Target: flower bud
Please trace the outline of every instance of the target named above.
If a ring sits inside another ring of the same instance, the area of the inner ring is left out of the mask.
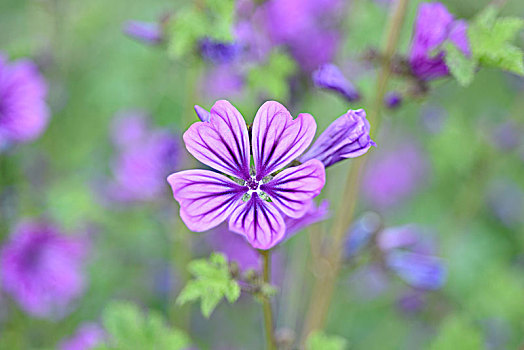
[[[376,146],[375,142],[369,137],[370,125],[366,118],[366,112],[362,109],[349,111],[334,121],[317,139],[313,145],[300,159],[301,163],[313,159],[318,159],[327,167],[347,158],[354,158],[365,154],[371,146]]]
[[[158,23],[154,23],[138,21],[131,20],[126,22],[123,29],[124,33],[128,36],[147,45],[155,45],[160,44],[163,40],[163,35],[161,27]]]
[[[197,105],[195,105],[194,108],[195,112],[199,118],[202,122],[209,122],[210,118],[210,112],[201,107]]]
[[[360,97],[359,93],[350,81],[346,79],[340,70],[336,65],[332,64],[324,64],[312,73],[312,78],[315,85],[320,88],[336,91],[346,98],[349,102],[358,100]]]

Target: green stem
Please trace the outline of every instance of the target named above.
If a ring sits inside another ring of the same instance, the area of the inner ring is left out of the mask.
[[[333,234],[327,247],[325,254],[322,254],[316,263],[318,273],[315,277],[315,281],[308,311],[306,318],[302,335],[302,342],[305,342],[309,334],[313,331],[323,328],[331,302],[335,285],[341,264],[343,243],[347,230],[351,222],[356,206],[361,174],[367,157],[362,157],[354,160],[347,177],[341,202],[344,206],[339,208],[333,228]],[[380,123],[380,113],[383,105],[383,101],[391,71],[391,61],[395,53],[409,0],[399,0],[389,22],[385,32],[384,57],[377,80],[375,98],[368,114],[368,119],[373,128],[375,135]]]
[[[266,348],[269,350],[274,350],[276,349],[275,345],[273,316],[272,312],[271,303],[269,297],[263,295],[263,306],[264,318],[266,341]],[[263,282],[266,284],[270,284],[270,254],[271,256],[270,250],[260,250],[260,253],[263,259]]]

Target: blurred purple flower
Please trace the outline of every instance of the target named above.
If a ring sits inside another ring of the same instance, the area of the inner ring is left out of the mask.
[[[179,163],[180,155],[180,146],[177,140],[168,132],[162,129],[150,129],[145,114],[136,112],[120,114],[116,119],[113,130],[113,139],[118,149],[118,154],[113,166],[113,170],[115,181],[110,189],[113,199],[123,201],[145,201],[154,200],[166,190],[164,179],[166,175],[175,169]]]
[[[134,39],[148,45],[156,45],[160,44],[164,40],[161,26],[159,23],[130,20],[130,21],[125,22],[123,30],[125,34]]]
[[[50,115],[48,107],[45,100],[47,93],[47,85],[43,77],[34,63],[26,59],[22,59],[9,63],[6,56],[0,50],[0,151],[5,144],[20,142],[28,142],[33,140],[40,136],[47,126]]]
[[[362,109],[357,110],[348,110],[348,112],[338,118],[332,123],[328,127],[317,139],[313,145],[300,159],[301,163],[312,159],[316,159],[321,161],[326,168],[338,162],[348,158],[354,158],[365,154],[371,146],[376,146],[375,142],[369,137],[370,125],[366,118],[366,112]]]
[[[363,178],[363,194],[365,198],[373,207],[381,209],[386,209],[399,203],[414,193],[420,186],[427,177],[429,165],[423,152],[416,144],[409,141],[403,141],[399,145],[388,148],[388,145],[383,145],[382,152],[377,152],[371,159],[368,165]]]
[[[397,303],[398,307],[404,312],[410,314],[415,313],[423,309],[427,302],[427,295],[424,291],[416,290],[409,290],[405,292],[398,298]]]
[[[200,45],[200,51],[203,58],[215,64],[224,64],[231,63],[238,58],[242,51],[242,47],[240,44],[233,42],[225,42],[217,41],[213,39],[209,38],[205,38],[200,40],[199,47]]]
[[[199,85],[202,93],[204,95],[208,98],[213,100],[238,96],[242,93],[244,85],[244,77],[242,76],[234,65],[229,64],[227,65],[220,65],[211,67],[204,75]]]
[[[320,65],[332,61],[338,47],[340,36],[334,28],[336,24],[339,11],[343,5],[343,1],[337,0],[269,0],[262,7],[265,27],[272,41],[277,45],[285,45],[289,47],[294,57],[304,70],[311,71],[315,69]]]
[[[509,151],[515,149],[521,144],[524,139],[522,128],[513,120],[509,120],[500,124],[493,129],[492,134],[492,139],[495,145],[500,149],[505,151]]]
[[[27,313],[35,317],[48,318],[62,316],[68,304],[82,294],[85,283],[82,271],[83,259],[87,249],[85,241],[62,235],[56,228],[41,222],[22,222],[14,231],[10,239],[2,249],[0,259],[1,278],[3,289],[13,297]]]
[[[379,230],[382,224],[381,219],[375,212],[367,212],[358,219],[355,222],[348,231],[348,236],[345,245],[345,252],[346,258],[350,258],[354,256],[371,241],[371,239],[375,233]]]
[[[180,216],[190,230],[201,232],[215,227],[225,220],[229,220],[229,229],[244,236],[253,247],[259,249],[270,249],[284,238],[286,230],[284,216],[298,218],[304,215],[310,208],[310,201],[319,194],[325,183],[325,172],[323,164],[317,160],[311,160],[296,167],[284,168],[295,159],[308,147],[314,136],[317,124],[310,114],[301,114],[294,120],[283,105],[273,101],[266,102],[259,109],[253,122],[250,152],[250,139],[245,120],[235,107],[226,101],[218,101],[212,108],[209,122],[195,122],[184,135],[184,141],[189,152],[201,162],[236,179],[235,181],[224,175],[207,170],[191,170],[178,172],[170,175],[168,181],[172,188],[174,197],[180,204]],[[253,154],[254,170],[250,169],[251,154]],[[280,170],[276,176],[271,175]]]
[[[524,221],[522,214],[524,211],[524,192],[518,184],[512,181],[503,179],[498,179],[489,185],[487,197],[488,205],[494,214],[502,224],[510,228],[519,227]]]
[[[442,263],[442,259],[432,256],[404,251],[392,251],[387,254],[386,259],[388,267],[397,273],[400,278],[413,287],[428,290],[433,290],[441,288],[446,281],[447,271]]]
[[[429,80],[448,75],[449,71],[444,60],[445,51],[439,50],[439,48],[447,39],[454,44],[466,55],[470,55],[469,43],[467,37],[467,23],[460,20],[454,20],[452,16],[443,4],[436,2],[434,3],[423,3],[419,5],[418,11],[414,28],[413,36],[410,55],[410,63],[414,74],[422,80]]]
[[[446,110],[441,107],[437,105],[430,105],[423,108],[421,112],[421,123],[423,128],[428,132],[432,134],[436,134],[442,131],[446,120],[448,116]]]
[[[386,265],[408,284],[415,288],[425,290],[432,290],[441,288],[445,282],[447,277],[447,270],[443,263],[443,260],[434,256],[434,244],[423,233],[423,228],[417,225],[407,225],[403,226],[387,228],[380,233],[377,238],[377,242],[385,257]]]
[[[210,112],[203,108],[197,105],[195,105],[194,108],[195,112],[199,118],[202,122],[209,122],[210,118]]]
[[[346,79],[338,67],[333,64],[329,63],[322,65],[316,70],[312,73],[312,78],[315,85],[320,88],[327,89],[335,91],[339,93],[343,96],[350,102],[357,100],[360,98],[358,91],[354,87],[349,80]]]
[[[228,261],[237,263],[241,271],[245,271],[249,269],[260,270],[262,266],[260,256],[256,249],[252,248],[243,236],[229,231],[225,225],[221,225],[209,235],[209,240],[213,249],[222,253],[227,256]]]
[[[403,99],[401,94],[395,91],[390,91],[385,95],[384,100],[384,104],[385,104],[387,108],[392,109],[399,107],[402,103]]]
[[[83,323],[77,330],[75,334],[71,337],[62,341],[59,346],[59,350],[89,350],[94,349],[98,346],[102,345],[106,337],[106,333],[98,324],[94,323]]]

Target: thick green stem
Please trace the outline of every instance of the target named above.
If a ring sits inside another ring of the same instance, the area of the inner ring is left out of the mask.
[[[339,208],[332,231],[333,233],[325,253],[321,255],[315,267],[315,282],[304,326],[302,337],[303,343],[312,331],[323,328],[328,312],[341,263],[343,243],[347,229],[351,222],[356,206],[359,189],[360,177],[367,157],[362,157],[354,160],[346,180],[342,201],[343,205]],[[395,53],[409,0],[398,0],[397,4],[385,33],[384,57],[377,80],[375,98],[368,114],[368,119],[376,135],[380,119],[380,114],[387,85],[391,72],[391,61]]]
[[[277,348],[275,346],[274,329],[273,317],[270,299],[266,296],[263,296],[263,306],[264,318],[266,341],[266,348],[269,350],[274,350]],[[270,284],[270,250],[261,250],[260,253],[263,259],[263,282],[266,284]]]

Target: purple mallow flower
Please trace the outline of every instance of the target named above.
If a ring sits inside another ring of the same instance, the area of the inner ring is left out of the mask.
[[[136,40],[148,45],[155,45],[160,44],[163,40],[163,34],[161,25],[158,23],[146,22],[131,20],[124,23],[123,32],[128,36]]]
[[[230,63],[234,61],[238,58],[242,51],[242,47],[240,44],[233,42],[227,42],[217,41],[213,39],[209,38],[205,38],[200,41],[199,45],[200,47],[200,52],[203,58],[215,64],[225,64]]]
[[[62,341],[59,346],[59,350],[89,350],[94,349],[104,343],[106,336],[106,334],[102,327],[95,323],[83,323],[77,330],[75,334],[71,337]]]
[[[1,278],[3,289],[13,297],[25,311],[35,317],[41,317],[45,318],[62,316],[68,304],[82,294],[85,283],[82,271],[83,259],[86,252],[85,241],[62,235],[56,228],[41,222],[22,222],[14,231],[10,239],[1,250],[0,260]]]
[[[46,128],[50,115],[48,107],[45,100],[47,93],[47,85],[43,77],[39,72],[35,64],[29,60],[23,59],[9,63],[4,55],[0,51],[0,149],[6,144],[31,141],[39,137]]]
[[[301,114],[294,120],[285,107],[274,101],[265,102],[256,113],[252,128],[252,149],[254,169],[250,168],[250,146],[248,130],[244,118],[229,102],[221,100],[215,103],[210,112],[210,122],[195,122],[184,135],[185,146],[193,156],[203,163],[226,174],[227,176],[207,170],[188,170],[169,175],[168,181],[172,187],[174,197],[180,204],[180,216],[190,230],[197,231],[207,231],[229,218],[229,229],[244,236],[253,247],[259,249],[270,249],[283,239],[286,231],[284,216],[298,218],[304,215],[310,207],[310,200],[319,194],[325,183],[325,170],[321,162],[313,159],[298,166],[281,170],[299,156],[310,145],[316,130],[315,118],[308,114]]]
[[[436,3],[423,3],[419,5],[418,11],[415,23],[410,55],[409,61],[414,74],[422,80],[429,80],[448,75],[449,71],[445,63],[444,58],[445,53],[438,48],[447,40],[451,41],[464,55],[469,56],[470,54],[469,44],[467,36],[467,23],[460,20],[455,20],[444,5],[438,2]]]
[[[153,200],[166,190],[164,179],[166,175],[175,169],[179,162],[179,144],[175,137],[165,130],[150,128],[146,116],[139,112],[129,112],[117,117],[113,132],[113,139],[119,152],[113,166],[115,180],[110,190],[113,199],[129,202]]]
[[[274,44],[287,46],[295,59],[305,71],[312,71],[322,64],[332,61],[338,48],[340,40],[340,33],[336,30],[337,16],[343,3],[339,0],[270,0],[263,4],[261,8],[264,25],[269,36]]]
[[[376,146],[375,142],[369,137],[370,125],[366,118],[366,112],[362,109],[349,111],[334,121],[317,139],[313,145],[300,159],[303,162],[313,159],[319,160],[327,167],[347,158],[354,158],[365,154],[371,146]]]
[[[350,81],[345,78],[343,74],[337,66],[333,64],[324,64],[312,73],[312,78],[315,85],[320,88],[327,89],[335,91],[339,93],[343,96],[350,102],[360,99],[359,93],[351,83]]]

